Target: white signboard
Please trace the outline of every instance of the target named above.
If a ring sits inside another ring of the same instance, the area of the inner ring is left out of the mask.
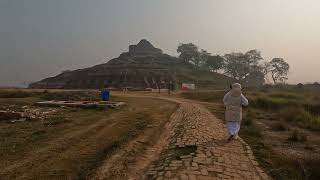
[[[182,85],[181,89],[184,90],[195,90],[196,87],[195,84],[189,83],[182,83]]]

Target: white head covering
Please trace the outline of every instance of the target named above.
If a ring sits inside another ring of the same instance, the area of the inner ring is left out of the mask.
[[[241,96],[241,92],[242,94],[241,89],[241,84],[237,83],[233,83],[235,84],[232,84],[231,94],[233,97],[237,97]]]
[[[241,90],[241,84],[237,83],[233,83],[235,84],[232,84],[232,89],[235,88],[240,88]]]

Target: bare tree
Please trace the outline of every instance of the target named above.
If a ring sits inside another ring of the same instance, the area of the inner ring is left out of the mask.
[[[289,65],[283,58],[274,58],[270,61],[268,69],[269,73],[270,72],[272,79],[274,83],[274,84],[283,83],[288,79]]]

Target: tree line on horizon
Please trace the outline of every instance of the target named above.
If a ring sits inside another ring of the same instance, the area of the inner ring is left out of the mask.
[[[267,78],[270,76],[274,84],[284,84],[288,78],[288,74],[290,66],[283,58],[274,58],[269,61],[263,58],[260,51],[255,49],[248,51],[244,53],[240,52],[234,52],[228,53],[222,56],[218,55],[213,55],[205,50],[203,49],[199,49],[199,47],[192,43],[188,43],[184,44],[183,43],[178,46],[177,51],[179,55],[179,59],[185,63],[192,64],[195,68],[208,71],[215,72],[219,72],[233,78],[242,83],[259,86],[265,84]]]

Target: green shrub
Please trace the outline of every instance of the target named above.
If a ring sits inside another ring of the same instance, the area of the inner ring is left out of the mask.
[[[289,134],[288,140],[293,141],[299,142],[303,142],[307,141],[307,136],[306,134],[302,132],[297,129],[293,129],[295,130],[291,131],[290,136]]]
[[[311,113],[300,107],[301,108],[288,107],[290,108],[284,108],[284,109],[280,111],[280,114],[281,118],[295,125],[297,125],[301,127],[310,129],[315,130],[319,130],[320,128],[320,117],[318,116],[312,115]]]
[[[310,143],[307,142],[304,147],[306,150],[314,151],[316,149],[315,146],[314,146]]]
[[[314,96],[313,98],[315,101],[319,101],[320,100],[320,96]]]
[[[296,108],[288,107],[290,108],[285,108],[282,110],[280,112],[281,117],[287,121],[297,123],[302,123],[310,119],[312,119],[312,115],[308,112],[306,111],[302,108]]]
[[[250,102],[250,105],[256,108],[258,108],[268,110],[276,110],[282,107],[286,106],[290,104],[290,105],[294,105],[295,104],[287,100],[278,98],[279,99],[274,98],[270,98],[266,96],[259,96],[255,98],[249,98]]]
[[[43,92],[40,96],[41,99],[48,100],[54,100],[71,101],[81,101],[94,100],[98,100],[100,99],[100,95],[92,92],[76,91],[73,91],[69,92]]]
[[[253,119],[257,118],[255,117],[255,113],[249,109],[246,111],[244,111],[243,116],[242,124],[245,126],[249,126],[253,125]]]
[[[247,126],[251,126],[253,122],[251,118],[244,118],[243,121],[243,125]]]
[[[216,91],[212,92],[185,92],[181,93],[181,96],[185,98],[190,99],[201,101],[208,102],[222,102],[224,96],[226,92],[224,91]]]
[[[320,104],[316,103],[304,103],[303,105],[304,109],[305,109],[315,115],[320,115]]]
[[[62,123],[69,122],[61,115],[58,115],[51,117],[48,119],[44,121],[44,125],[51,126],[57,125]]]
[[[312,157],[301,159],[296,158],[293,156],[286,156],[277,154],[273,155],[272,153],[274,165],[278,168],[271,169],[269,172],[271,176],[275,179],[287,179],[294,180],[319,180],[320,174],[320,161],[319,157]]]
[[[262,137],[262,129],[260,127],[256,126],[249,126],[246,131],[247,131],[247,134],[251,136],[258,137]]]
[[[278,131],[286,131],[290,129],[288,125],[285,123],[281,121],[279,122],[277,122],[272,125],[272,129]]]
[[[319,157],[311,157],[311,158],[306,160],[301,163],[305,173],[305,179],[310,179],[310,180],[314,179],[315,180],[320,178],[320,161]]]
[[[262,137],[262,129],[257,125],[253,122],[252,118],[245,118],[243,122],[243,127],[242,134],[245,134],[246,136],[257,137]]]
[[[17,90],[1,90],[0,93],[0,98],[23,98],[30,97],[34,95],[34,93],[25,91]]]
[[[304,98],[299,95],[295,93],[283,92],[277,92],[275,93],[270,93],[268,96],[272,98],[277,98],[288,99],[292,100],[297,99],[297,100],[302,99]]]

